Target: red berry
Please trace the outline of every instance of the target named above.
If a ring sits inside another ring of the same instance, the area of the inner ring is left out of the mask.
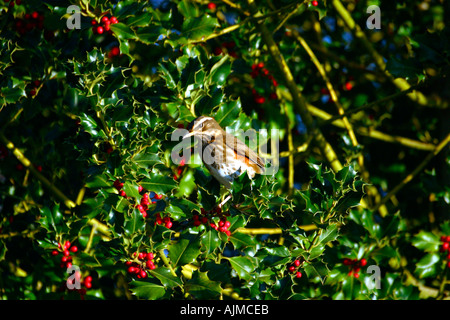
[[[255,100],[255,102],[259,104],[263,104],[265,102],[265,98],[262,96],[258,96],[260,95],[256,96],[254,100]]]
[[[230,230],[226,230],[225,233],[227,236],[230,236],[231,234]]]
[[[349,265],[353,264],[353,261],[350,259],[346,258],[343,260],[343,264],[345,265]]]
[[[262,68],[264,67],[264,63],[262,62],[260,62],[257,64],[257,68],[261,69]]]
[[[147,253],[147,260],[153,260],[154,258],[154,254],[150,252],[151,253]]]
[[[298,259],[294,261],[294,265],[297,267],[301,266],[300,265],[300,259],[299,261]]]
[[[135,273],[136,272],[136,268],[132,266],[131,266],[127,269],[128,273]]]
[[[173,223],[170,221],[169,221],[165,223],[165,227],[169,229],[172,227]]]
[[[109,21],[105,21],[103,24],[104,26],[104,30],[106,31],[110,31],[110,26],[111,22],[108,20]]]
[[[269,96],[270,99],[272,100],[276,100],[278,97],[276,93],[277,92],[272,92]]]
[[[443,252],[449,250],[450,245],[449,242],[444,242],[441,246],[441,252]]]
[[[356,272],[352,275],[356,278],[359,278],[359,273]]]
[[[69,250],[65,249],[67,250],[64,250],[63,255],[67,257],[71,255],[70,254]]]
[[[367,260],[364,258],[362,258],[359,263],[361,267],[362,266],[363,267],[367,265]]]
[[[103,34],[104,30],[105,29],[101,26],[98,26],[96,29],[96,33],[99,34]]]
[[[115,24],[119,22],[117,18],[113,16],[108,20],[112,23],[110,24]]]
[[[147,276],[148,276],[146,271],[145,270],[141,270],[139,274],[141,277],[142,278],[147,278]]]
[[[225,221],[224,227],[228,229],[231,225],[232,224],[228,221]]]
[[[97,21],[95,20],[91,20],[91,25],[93,26],[97,25]]]
[[[207,6],[209,10],[214,11],[216,10],[216,4],[211,2],[207,4]]]
[[[101,19],[101,22],[106,23],[104,22],[109,22],[109,18],[107,16],[103,16]]]
[[[294,272],[296,268],[294,267],[296,266],[291,266],[287,269],[291,272]]]
[[[346,82],[344,86],[344,88],[348,91],[350,91],[351,90],[353,86],[351,82]]]
[[[59,253],[59,251],[55,250],[53,250],[51,254],[54,256],[58,255]]]
[[[446,236],[444,241],[446,242],[450,242],[450,236]]]
[[[71,245],[70,241],[66,241],[64,245],[64,249],[69,249]]]
[[[193,224],[194,226],[198,226],[201,225],[201,221],[197,220],[194,220]]]
[[[318,6],[318,1],[315,0],[310,3],[314,6]]]
[[[39,13],[36,11],[34,11],[31,15],[31,16],[33,19],[37,19],[39,17]]]
[[[119,195],[123,197],[127,197],[126,192],[123,190],[122,189],[119,193]]]
[[[301,278],[302,276],[302,274],[299,270],[296,274],[296,278]]]

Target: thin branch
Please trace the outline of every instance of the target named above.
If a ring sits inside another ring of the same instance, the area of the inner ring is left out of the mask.
[[[269,52],[280,72],[283,76],[286,86],[291,93],[294,107],[299,114],[304,122],[309,134],[313,136],[314,141],[321,151],[322,155],[327,159],[334,171],[339,171],[343,167],[331,145],[326,140],[322,133],[315,125],[312,116],[307,107],[306,101],[299,90],[289,67],[273,38],[271,32],[268,30],[263,21],[258,21],[256,24],[267,47]],[[254,0],[248,0],[253,15],[256,15],[257,11]]]
[[[443,141],[436,146],[435,150],[428,154],[426,158],[408,175],[396,186],[378,203],[376,205],[373,210],[377,210],[381,206],[385,204],[388,200],[396,194],[407,184],[417,176],[425,167],[430,161],[432,159],[450,143],[450,133]]]
[[[77,205],[66,196],[52,183],[39,172],[33,165],[29,159],[25,157],[25,156],[19,149],[15,147],[13,143],[6,138],[2,132],[0,132],[0,140],[14,155],[41,183],[45,186],[60,200],[69,208],[73,208]]]
[[[356,133],[361,135],[388,142],[402,145],[411,148],[430,151],[434,150],[436,146],[432,144],[426,143],[408,138],[399,136],[395,136],[384,133],[377,130],[373,130],[361,127],[356,129]],[[325,120],[329,120],[334,117],[330,114],[312,105],[308,104],[308,108],[311,114]],[[337,119],[330,123],[333,125],[341,128],[345,128],[344,124],[341,119]]]
[[[330,94],[332,100],[336,106],[338,112],[342,117],[343,122],[351,140],[353,146],[358,146],[358,142],[352,126],[347,117],[344,116],[344,109],[340,103],[338,99],[337,94],[327,75],[325,69],[307,43],[296,30],[291,31],[299,43],[300,43],[307,53],[316,67],[323,79]],[[359,164],[362,169],[364,166],[362,157],[359,157]]]
[[[351,30],[355,37],[359,39],[362,44],[366,49],[372,57],[374,61],[378,67],[380,71],[384,72],[387,77],[391,80],[393,84],[401,90],[408,90],[411,86],[405,79],[401,78],[395,78],[386,68],[386,64],[383,59],[383,58],[374,48],[372,44],[368,39],[365,34],[360,27],[353,19],[351,15],[345,7],[340,0],[332,0],[332,4],[346,25]],[[426,97],[420,92],[415,90],[407,94],[407,95],[411,100],[423,106],[429,105],[430,103]]]

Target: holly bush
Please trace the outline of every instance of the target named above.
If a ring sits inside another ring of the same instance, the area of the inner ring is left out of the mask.
[[[450,54],[448,16],[448,3],[442,0],[420,1],[343,1],[339,0],[225,1],[182,0],[118,1],[0,0],[0,128],[0,295],[2,299],[389,299],[448,298],[450,259],[448,120]],[[224,189],[194,157],[175,161],[172,152],[180,141],[171,135],[200,115],[213,116],[224,129],[257,131],[260,145],[268,147],[262,157],[278,171],[250,179],[243,173],[228,190]],[[221,207],[217,205],[229,194],[233,196]]]

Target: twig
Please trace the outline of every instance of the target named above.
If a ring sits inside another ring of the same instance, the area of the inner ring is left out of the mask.
[[[314,141],[321,151],[322,155],[327,159],[334,171],[339,171],[343,167],[337,156],[337,155],[318,128],[315,125],[312,116],[307,107],[306,101],[299,90],[288,65],[274,40],[270,31],[268,30],[263,21],[257,21],[256,24],[267,47],[270,54],[283,77],[286,85],[292,96],[293,104],[296,110],[300,115],[310,135],[313,136]],[[253,15],[256,15],[257,10],[255,5],[254,0],[248,0]]]
[[[377,210],[381,206],[385,204],[388,200],[396,194],[407,184],[412,180],[413,180],[416,175],[421,172],[431,159],[435,157],[444,148],[450,143],[450,133],[443,141],[436,146],[435,150],[428,154],[426,158],[408,175],[396,186],[378,203],[376,205],[372,210]]]
[[[404,137],[389,135],[382,132],[361,127],[356,129],[356,132],[361,135],[370,137],[375,139],[382,140],[387,142],[400,144],[404,146],[420,150],[426,150],[430,151],[434,150],[436,146],[432,144],[422,142]],[[308,108],[311,114],[325,120],[329,120],[334,117],[326,112],[312,105],[308,104]],[[345,128],[344,124],[341,119],[337,119],[330,123],[338,127]]]
[[[344,109],[340,103],[338,99],[337,94],[327,75],[325,69],[307,43],[295,29],[292,32],[294,36],[299,42],[303,47],[307,53],[310,57],[313,63],[316,67],[323,79],[329,92],[330,92],[330,96],[335,105],[338,110],[339,115],[341,115],[345,127],[348,133],[351,140],[353,146],[358,146],[358,142],[352,126],[348,119],[344,114]],[[360,168],[364,168],[363,157],[358,157]]]
[[[395,78],[386,68],[386,64],[383,59],[383,58],[374,48],[360,27],[353,19],[351,15],[343,5],[340,0],[332,0],[332,4],[344,22],[347,26],[353,33],[356,38],[358,38],[369,53],[378,67],[392,82],[396,86],[401,90],[408,90],[411,86],[405,79],[401,78]],[[406,95],[413,101],[423,106],[429,105],[428,99],[420,92],[415,90],[412,92]]]
[[[2,132],[0,132],[0,141],[10,150],[11,150],[15,157],[44,185],[60,200],[69,208],[73,208],[77,205],[66,196],[46,178],[34,167],[29,159],[25,157],[25,156],[19,149],[15,147],[13,143],[6,138]]]

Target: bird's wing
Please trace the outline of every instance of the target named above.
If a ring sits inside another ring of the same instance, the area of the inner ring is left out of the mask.
[[[226,132],[225,137],[225,142],[227,146],[233,149],[237,158],[242,157],[241,161],[243,161],[248,165],[253,167],[258,174],[264,171],[265,163],[263,159],[255,152],[252,150],[244,143],[236,137]]]

